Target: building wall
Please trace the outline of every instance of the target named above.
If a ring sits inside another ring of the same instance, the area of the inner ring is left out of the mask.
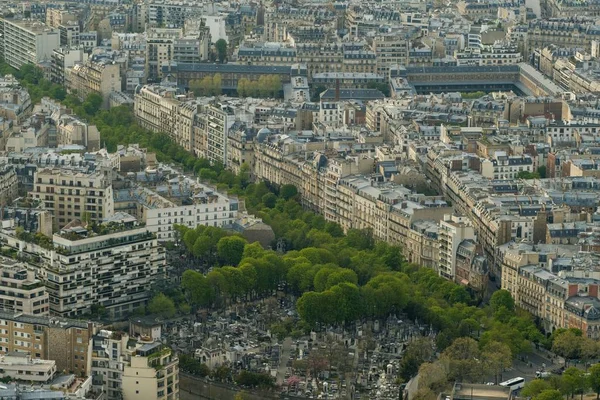
[[[54,215],[57,226],[61,227],[76,219],[81,219],[85,217],[99,224],[105,219],[114,215],[114,202],[112,185],[109,178],[100,173],[86,174],[78,173],[74,174],[67,171],[48,169],[35,171],[34,180],[34,189],[28,195],[42,201],[46,209]]]
[[[3,55],[6,62],[13,67],[18,69],[25,64],[37,64],[44,60],[50,60],[53,50],[60,46],[60,38],[59,31],[55,29],[47,29],[44,23],[25,21],[14,21],[7,19],[2,19],[3,23],[3,36],[0,40],[4,51]]]
[[[58,371],[66,371],[85,376],[89,375],[88,359],[89,341],[91,326],[82,322],[51,317],[39,317],[16,314],[0,311],[0,352],[4,353],[16,351],[23,352],[31,352],[32,357],[55,360]]]
[[[111,92],[121,92],[121,83],[120,68],[118,64],[106,64],[89,61],[83,64],[78,64],[66,69],[66,86],[69,92],[74,93],[83,101],[89,94],[94,93],[100,94],[104,100],[103,106],[108,107],[108,98]]]

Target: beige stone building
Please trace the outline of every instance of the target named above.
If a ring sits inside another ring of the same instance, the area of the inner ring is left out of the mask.
[[[171,400],[179,398],[179,368],[178,359],[171,349],[165,347],[159,342],[156,342],[143,345],[136,349],[134,354],[131,355],[129,365],[125,366],[123,371],[122,388],[124,399],[133,400],[137,399],[142,400],[152,399],[161,400]]]
[[[30,353],[32,357],[55,361],[57,370],[70,372],[85,376],[89,375],[90,368],[89,364],[91,348],[90,343],[93,327],[85,322],[55,317],[30,316],[19,313],[12,313],[0,310],[0,353],[17,352]]]
[[[454,215],[446,215],[440,223],[440,227],[438,237],[440,245],[440,250],[439,267],[440,275],[450,279],[454,279],[456,275],[456,261],[457,249],[462,241],[468,239],[475,240],[475,233],[472,225],[470,221],[467,217],[462,217]]]
[[[253,136],[249,137],[246,128],[236,130],[234,129],[230,130],[227,140],[227,167],[236,174],[239,174],[243,164],[247,164],[249,168],[249,174],[253,173],[255,163],[254,158],[254,145]],[[266,134],[267,128],[263,128],[256,133],[256,135],[263,133]]]
[[[30,196],[43,202],[45,209],[52,213],[57,227],[63,227],[74,219],[88,219],[92,222],[100,223],[106,218],[111,217],[114,213],[113,189],[109,172],[97,172],[89,174],[79,173],[61,169],[42,169],[35,172],[33,191],[29,193]]]
[[[65,10],[50,8],[46,12],[46,24],[51,27],[58,28],[59,26],[67,24],[67,22],[78,22],[78,16]]]
[[[79,145],[83,146],[90,152],[100,150],[100,133],[95,125],[91,125],[73,116],[64,114],[59,117],[56,124],[56,140],[58,146]]]
[[[377,73],[381,74],[387,77],[389,73],[390,66],[398,64],[401,65],[408,65],[408,54],[409,44],[408,40],[401,38],[396,35],[389,35],[387,36],[379,36],[373,39],[372,48],[376,55],[377,65]]]
[[[509,291],[517,304],[520,302],[519,295],[519,284],[520,268],[531,265],[538,266],[539,262],[539,254],[538,252],[520,248],[517,244],[509,247],[502,258],[502,270],[501,288]]]
[[[120,92],[122,85],[120,71],[120,67],[118,64],[104,61],[97,61],[89,60],[82,64],[77,64],[65,70],[65,83],[68,91],[77,95],[81,100],[85,100],[88,95],[92,93],[96,93],[102,96],[104,101],[103,106],[107,108],[109,96],[113,92]]]

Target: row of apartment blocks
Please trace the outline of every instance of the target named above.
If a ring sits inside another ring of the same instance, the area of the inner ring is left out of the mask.
[[[425,157],[427,177],[452,204],[452,208],[440,198],[423,196],[384,180],[404,178],[389,176],[394,167],[378,161],[386,158],[381,149],[357,144],[353,141],[300,138],[288,133],[284,136],[261,130],[246,141],[245,155],[256,178],[278,185],[293,184],[297,186],[305,206],[321,214],[329,221],[337,222],[344,228],[371,229],[376,239],[402,245],[407,261],[434,268],[444,277],[480,290],[486,289],[488,273],[497,279],[502,287],[510,291],[519,305],[543,319],[549,331],[564,326],[581,328],[594,338],[599,336],[600,316],[596,308],[599,303],[597,291],[587,296],[581,283],[574,289],[578,279],[596,274],[592,263],[585,267],[570,267],[591,251],[597,251],[598,229],[595,206],[600,196],[597,177],[567,177],[560,182],[550,179],[527,184],[515,178],[520,172],[534,172],[535,158],[527,154],[510,155],[501,151],[495,151],[491,142],[469,154],[443,144],[432,146]],[[547,306],[538,290],[531,295],[531,286],[538,283],[528,283],[548,274],[548,268],[567,282],[562,301]],[[516,256],[518,262],[511,261],[511,249],[529,246],[534,249]],[[229,136],[230,147],[236,146],[243,134]],[[490,153],[489,157],[477,156],[476,151]],[[572,280],[568,275],[570,270],[578,270]],[[547,307],[555,307],[552,312],[546,313]],[[525,245],[520,242],[541,244]],[[454,211],[463,216],[451,215]]]
[[[394,169],[394,162],[376,162],[386,157],[382,149],[376,150],[374,146],[353,144],[345,140],[327,142],[320,140],[313,141],[287,136],[272,135],[264,130],[257,132],[255,141],[246,141],[245,156],[257,180],[265,180],[277,185],[294,184],[300,192],[304,206],[321,214],[328,220],[340,224],[345,231],[349,229],[370,229],[377,240],[381,240],[402,246],[407,261],[433,268],[445,277],[482,291],[487,284],[488,264],[476,242],[474,229],[467,219],[452,215],[453,209],[439,197],[430,197],[415,193],[403,186],[390,181],[397,178],[390,175],[389,171]],[[229,145],[234,147],[239,140],[239,135],[230,135]],[[338,147],[323,151],[323,145]]]
[[[578,251],[580,246],[533,245],[512,243],[499,247],[503,272],[502,287],[510,292],[518,306],[528,311],[541,320],[546,331],[550,332],[559,328],[574,328],[581,329],[585,335],[596,339],[600,337],[600,300],[598,289],[600,282],[598,272],[595,267],[598,261],[596,253]],[[595,225],[592,232],[586,232],[583,236],[597,244],[599,227]]]

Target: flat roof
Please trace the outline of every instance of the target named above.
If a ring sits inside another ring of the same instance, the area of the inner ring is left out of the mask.
[[[219,64],[199,63],[195,64],[189,63],[174,63],[170,66],[173,72],[203,72],[226,73],[262,73],[291,74],[292,67],[290,66],[242,65],[240,64]],[[165,73],[170,73],[169,66],[163,66],[162,68]]]

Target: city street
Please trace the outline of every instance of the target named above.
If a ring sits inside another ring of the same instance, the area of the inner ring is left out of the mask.
[[[545,364],[545,370],[550,371],[563,365],[562,363],[562,359],[557,359],[554,364],[544,351],[534,350],[531,354],[527,355],[524,361],[520,360],[514,360],[513,367],[503,373],[498,382],[500,382],[517,377],[522,377],[529,381],[535,378],[535,372],[541,370]],[[494,377],[490,377],[485,382],[494,382]]]

